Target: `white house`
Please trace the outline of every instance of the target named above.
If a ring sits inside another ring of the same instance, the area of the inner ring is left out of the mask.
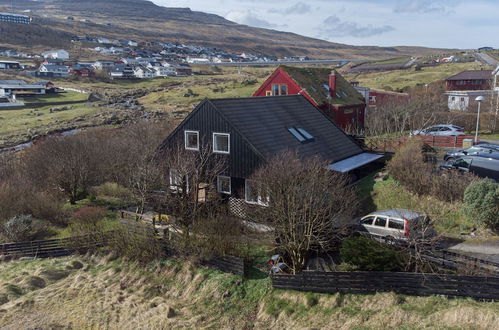
[[[54,50],[43,52],[42,55],[44,58],[61,59],[69,59],[69,52],[68,52],[64,50],[60,49],[58,50]]]
[[[38,71],[46,75],[51,75],[56,76],[65,77],[69,75],[69,68],[68,66],[58,65],[48,65],[44,64],[40,66]]]
[[[137,78],[142,79],[146,79],[155,77],[155,71],[144,66],[140,65],[134,68],[134,76]]]
[[[174,76],[176,75],[176,71],[174,67],[156,66],[151,69],[154,71],[156,77],[161,77]]]

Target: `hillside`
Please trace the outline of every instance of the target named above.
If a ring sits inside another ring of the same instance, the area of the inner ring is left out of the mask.
[[[0,23],[0,31],[2,35],[1,46],[20,46],[22,50],[32,45],[44,45],[52,47],[63,45],[70,47],[70,36],[85,34],[119,39],[130,38],[142,41],[176,41],[221,48],[237,52],[263,53],[278,56],[305,55],[316,58],[376,58],[397,57],[409,55],[421,55],[446,52],[445,50],[417,47],[390,47],[356,46],[334,43],[289,33],[237,24],[216,15],[193,11],[187,8],[169,8],[158,6],[147,0],[90,0],[86,1],[70,0],[15,0],[14,11],[31,10],[34,20],[30,26],[22,27],[12,24]],[[0,8],[9,9],[12,0],[0,0]],[[74,17],[74,21],[66,20],[68,16]]]
[[[260,329],[399,329],[434,328],[495,329],[499,318],[499,303],[487,303],[464,299],[446,299],[442,297],[430,297],[424,298],[382,293],[371,295],[338,294],[330,295],[274,290],[263,272],[256,271],[247,279],[198,266],[186,261],[173,259],[163,260],[145,266],[113,258],[91,256],[0,263],[0,328],[75,329],[135,329],[140,328],[163,329],[173,328]]]

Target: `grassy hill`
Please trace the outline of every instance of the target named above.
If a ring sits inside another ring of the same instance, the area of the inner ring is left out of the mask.
[[[360,328],[364,329],[429,328],[494,329],[499,321],[499,303],[486,303],[465,299],[448,300],[442,297],[423,298],[383,293],[372,295],[335,294],[331,295],[272,290],[269,279],[261,272],[256,272],[247,279],[198,266],[186,261],[170,259],[158,261],[145,266],[109,257],[98,257],[90,256],[0,263],[0,328],[72,328],[76,329],[99,328],[127,329],[138,328],[162,329],[166,328],[267,329],[313,329],[328,328],[343,329]]]
[[[237,52],[263,53],[277,56],[306,55],[316,58],[381,58],[444,53],[449,51],[419,47],[391,47],[353,46],[325,41],[289,33],[237,24],[216,15],[193,11],[187,8],[169,8],[158,6],[149,1],[141,0],[91,0],[87,1],[67,0],[15,0],[13,9],[19,11],[30,9],[34,18],[33,24],[22,27],[16,24],[0,23],[0,31],[3,37],[0,43],[6,47],[27,47],[31,44],[36,45],[43,43],[51,47],[62,45],[69,46],[70,35],[80,35],[84,34],[121,39],[135,39],[141,41],[161,40],[166,41],[176,41],[222,48]],[[0,7],[10,8],[11,0],[0,0]],[[74,21],[67,20],[68,15],[74,17]],[[48,40],[49,35],[54,40]]]

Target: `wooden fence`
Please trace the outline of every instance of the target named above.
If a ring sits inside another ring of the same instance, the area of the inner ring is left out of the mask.
[[[78,250],[83,250],[104,245],[104,239],[102,235],[96,236],[82,236],[59,239],[54,239],[34,241],[0,244],[0,257],[13,258],[29,257],[36,258],[41,258],[67,256]]]
[[[244,277],[246,273],[246,264],[245,259],[233,256],[226,255],[222,257],[212,259],[204,262],[203,264],[210,267],[220,270],[224,272],[239,275]]]
[[[383,152],[395,152],[404,144],[409,140],[413,138],[420,139],[425,143],[433,147],[462,148],[464,139],[470,139],[474,141],[474,137],[461,135],[462,136],[403,136],[395,138],[366,138],[365,143],[366,147],[374,151]]]
[[[274,288],[280,289],[322,293],[342,293],[369,294],[379,292],[392,292],[409,295],[419,296],[442,295],[453,298],[464,297],[486,300],[499,300],[499,277],[468,276],[412,273],[372,272],[304,272],[297,275],[272,275],[272,284]]]

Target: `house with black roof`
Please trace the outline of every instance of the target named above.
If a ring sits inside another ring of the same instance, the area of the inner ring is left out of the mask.
[[[380,159],[382,155],[366,152],[350,137],[334,124],[332,120],[301,95],[289,95],[287,96],[217,99],[205,99],[189,115],[165,140],[159,148],[165,150],[180,147],[192,152],[199,152],[201,148],[210,148],[212,152],[226,158],[226,172],[219,176],[216,183],[219,193],[228,195],[233,199],[243,200],[250,204],[260,204],[265,203],[252,192],[252,185],[249,179],[256,169],[273,158],[276,154],[291,150],[304,159],[317,156],[330,163],[331,170],[347,173]]]

